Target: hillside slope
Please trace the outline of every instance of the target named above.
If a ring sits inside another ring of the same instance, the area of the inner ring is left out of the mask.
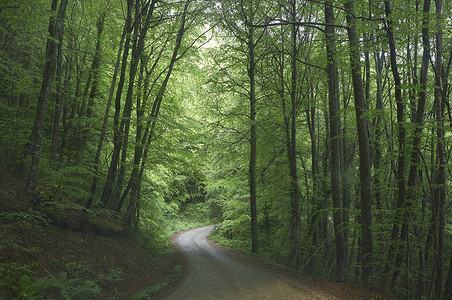
[[[28,298],[34,296],[46,298],[99,299],[127,299],[135,295],[135,298],[147,298],[152,294],[154,298],[166,287],[176,281],[181,271],[182,256],[169,245],[162,249],[150,250],[156,248],[135,238],[131,238],[119,233],[120,223],[104,215],[93,215],[61,199],[38,205],[31,205],[26,199],[24,192],[24,182],[19,175],[9,172],[4,168],[0,168],[0,291],[0,298]]]

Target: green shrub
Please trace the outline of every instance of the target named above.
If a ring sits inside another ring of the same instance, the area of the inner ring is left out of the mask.
[[[49,294],[57,299],[88,299],[100,295],[101,290],[97,283],[91,280],[78,278],[69,279],[66,272],[63,272],[56,276],[49,275],[44,277],[37,278],[25,275],[19,281],[20,292],[18,295],[20,298],[43,299],[42,295],[46,295],[47,299]]]

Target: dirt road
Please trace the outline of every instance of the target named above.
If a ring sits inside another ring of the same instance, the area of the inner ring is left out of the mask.
[[[233,252],[229,250],[215,245],[206,239],[214,226],[207,226],[182,233],[176,238],[175,243],[185,255],[188,265],[188,273],[182,285],[170,295],[168,299],[261,299],[368,299],[351,293],[342,297],[336,293],[335,283],[326,283],[329,288],[333,287],[333,291],[326,291],[324,285],[317,286],[316,282],[308,279],[302,280],[295,275],[291,275],[284,271],[278,271],[277,267],[266,265],[255,258]]]

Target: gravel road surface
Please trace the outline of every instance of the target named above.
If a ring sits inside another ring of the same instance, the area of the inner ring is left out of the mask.
[[[219,247],[208,241],[209,234],[213,229],[213,225],[184,232],[175,239],[175,243],[181,250],[187,259],[188,267],[188,273],[183,284],[166,299],[184,300],[189,299],[339,299],[321,291],[317,291],[310,286],[281,273],[275,272],[272,267],[267,267],[252,257],[245,259],[246,255],[235,254],[225,248]]]

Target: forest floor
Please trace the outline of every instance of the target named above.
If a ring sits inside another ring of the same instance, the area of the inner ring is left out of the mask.
[[[182,254],[173,247],[166,251],[153,252],[137,240],[114,234],[99,234],[72,229],[67,226],[56,225],[27,201],[24,191],[24,183],[20,176],[10,173],[0,167],[0,299],[27,299],[35,297],[65,299],[140,299],[154,298],[180,278],[183,260]],[[68,219],[77,219],[79,212],[72,209],[60,208]]]

